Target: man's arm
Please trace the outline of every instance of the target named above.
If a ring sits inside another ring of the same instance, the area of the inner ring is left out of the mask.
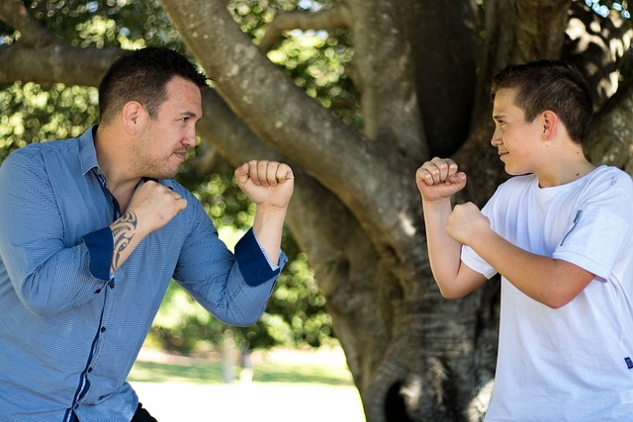
[[[451,196],[466,186],[466,174],[458,172],[458,167],[452,160],[435,158],[423,164],[416,173],[416,183],[421,194],[425,222],[427,245],[432,272],[443,296],[451,299],[463,297],[485,282],[486,278],[462,263],[461,258],[461,244],[447,235],[446,228],[447,220],[452,211],[451,202]]]
[[[217,236],[217,232],[199,203],[190,204],[200,209],[195,214],[203,214],[207,218],[200,218],[181,254],[174,277],[208,310],[215,316],[228,324],[244,326],[255,324],[263,312],[275,282],[287,259],[281,250],[281,242],[284,219],[293,190],[293,179],[292,170],[285,164],[263,161],[251,161],[240,166],[234,173],[240,188],[257,207],[253,228],[246,233],[235,246],[235,252],[232,256]]]
[[[187,206],[187,200],[183,198],[176,192],[156,182],[149,180],[144,182],[135,192],[125,213],[110,226],[114,240],[114,248],[112,260],[111,271],[116,271],[128,258],[141,241],[146,236],[165,225]]]
[[[269,259],[274,264],[278,264],[280,251],[283,226],[287,210],[294,188],[294,174],[288,165],[276,162],[251,160],[235,170],[236,179],[240,188],[257,207],[253,225],[253,233]]]
[[[468,245],[483,259],[522,292],[533,299],[552,308],[560,308],[575,298],[594,278],[593,274],[569,262],[531,253],[520,248],[507,241],[492,230],[489,226],[488,221],[473,203],[457,205],[448,218],[446,226],[447,233],[456,241]]]

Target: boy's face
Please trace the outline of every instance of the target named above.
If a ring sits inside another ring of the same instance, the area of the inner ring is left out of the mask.
[[[523,110],[515,104],[515,88],[502,88],[496,94],[493,107],[493,119],[495,123],[495,130],[490,143],[498,149],[500,159],[504,162],[506,172],[511,175],[519,175],[535,172],[537,162],[536,158],[537,144],[541,138],[540,116],[538,116],[531,122],[526,122]]]

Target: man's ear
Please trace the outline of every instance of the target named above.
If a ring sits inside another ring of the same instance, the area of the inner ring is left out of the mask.
[[[547,139],[551,139],[555,134],[558,128],[557,128],[559,121],[558,116],[554,112],[550,110],[546,110],[540,115],[541,121],[542,138]]]
[[[142,128],[147,117],[147,114],[144,108],[139,102],[135,101],[128,101],[123,107],[122,114],[124,127],[125,131],[131,135],[137,135]]]

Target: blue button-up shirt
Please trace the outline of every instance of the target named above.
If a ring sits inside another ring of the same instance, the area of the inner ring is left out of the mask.
[[[165,226],[147,236],[118,270],[110,274],[114,238],[109,226],[118,216],[118,208],[98,167],[91,128],[78,138],[29,145],[14,152],[0,166],[0,421],[70,421],[73,410],[82,422],[131,420],[139,400],[126,380],[172,277],[216,317],[231,325],[252,325],[261,316],[281,268],[271,266],[251,230],[242,238],[232,254],[217,236],[217,231],[199,201],[185,188],[173,180],[159,180],[188,200],[188,206]],[[282,267],[287,258],[282,252],[280,261]]]

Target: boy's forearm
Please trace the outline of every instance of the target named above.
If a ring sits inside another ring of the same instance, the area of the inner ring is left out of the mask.
[[[476,253],[522,292],[533,299],[552,308],[557,308],[566,304],[579,294],[593,278],[592,274],[572,264],[545,256],[534,254],[518,247],[490,229],[478,235],[468,244]]]
[[[452,239],[447,235],[445,227],[447,218],[451,211],[451,205],[450,198],[440,201],[429,202],[423,200],[423,206],[427,244],[430,263],[434,277],[443,295],[449,297],[455,297],[461,295],[461,293],[451,293],[460,287],[455,285],[461,262],[461,244]]]

